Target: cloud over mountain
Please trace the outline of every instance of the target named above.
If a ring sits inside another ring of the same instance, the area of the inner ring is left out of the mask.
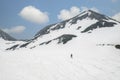
[[[4,31],[8,33],[17,34],[19,34],[23,32],[26,28],[25,26],[17,26],[15,27],[2,29]]]
[[[20,11],[19,15],[24,19],[31,22],[39,24],[43,24],[49,21],[49,18],[47,12],[43,12],[35,7],[33,6],[27,6],[25,7]]]
[[[70,10],[65,9],[61,10],[59,15],[57,15],[58,19],[63,20],[69,19],[79,14],[80,12],[90,9],[94,11],[99,12],[99,10],[97,8],[93,7],[92,8],[84,7],[79,8],[75,6],[72,6],[70,9]]]
[[[58,14],[58,19],[63,20],[65,20],[73,17],[79,14],[80,13],[80,9],[78,7],[74,6],[69,9],[71,10],[67,10],[65,9],[61,10],[59,16]]]

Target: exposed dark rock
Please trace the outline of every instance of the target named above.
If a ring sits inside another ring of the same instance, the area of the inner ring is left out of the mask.
[[[53,25],[49,25],[39,31],[35,36],[35,38],[45,34],[48,34],[49,32],[50,27],[51,27],[56,24],[51,24]]]
[[[80,26],[76,29],[78,30],[82,27]]]
[[[36,47],[37,46],[34,46],[29,49],[32,49]]]
[[[35,36],[36,39],[38,37],[50,33],[50,31],[58,30],[58,29],[63,29],[65,27],[66,24],[69,20],[66,20],[57,24],[52,24],[52,25],[49,25],[39,31]],[[54,27],[53,27],[54,26]],[[52,27],[53,27],[53,28]]]
[[[41,43],[40,45],[47,44],[48,44],[53,40],[49,40],[49,41]]]
[[[115,48],[120,49],[120,45],[115,45]]]
[[[94,24],[93,24],[85,29],[86,30],[84,30],[80,33],[88,32],[97,28],[108,27],[112,27],[117,23],[104,21],[103,20],[101,21],[99,21]]]
[[[73,38],[78,36],[70,34],[65,34],[57,38],[50,40],[46,42],[41,43],[40,45],[47,44],[48,44],[53,41],[58,40],[57,44],[58,42],[58,44],[62,43],[65,44]]]
[[[30,42],[23,44],[19,47],[21,48],[26,47],[29,43]]]
[[[15,45],[11,47],[6,49],[7,50],[14,50],[20,45],[18,44],[16,45]]]
[[[65,34],[61,36],[55,39],[55,40],[58,39],[58,41],[59,39],[58,44],[61,43],[65,44],[69,41],[74,37],[78,37],[76,35],[66,34]]]

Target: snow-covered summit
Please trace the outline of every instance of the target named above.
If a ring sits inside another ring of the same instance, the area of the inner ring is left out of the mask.
[[[111,19],[111,18],[103,14],[90,10],[87,10],[83,12],[76,16],[77,17],[79,17],[79,19],[91,18],[91,19],[104,20],[102,19],[106,20]]]
[[[78,25],[77,29],[82,28],[80,27],[84,27],[79,24],[81,21],[83,25],[84,24],[86,24],[85,28],[86,26],[88,29],[88,27],[93,25],[94,24],[95,26],[104,27],[113,27],[114,25],[119,23],[119,22],[109,17],[104,15],[91,10],[86,10],[88,11],[85,11],[74,17],[70,19],[60,22],[55,24],[49,25],[39,31],[35,36],[36,37],[38,37],[49,33],[56,30],[60,29],[64,29],[66,27],[71,27],[73,25],[77,25],[78,23]],[[88,23],[90,22],[92,23],[91,24]],[[93,21],[95,22],[93,23],[92,24]],[[83,22],[87,22],[85,23],[83,23]]]

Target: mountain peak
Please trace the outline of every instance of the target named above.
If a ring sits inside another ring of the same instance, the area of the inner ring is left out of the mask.
[[[75,17],[75,18],[79,18],[81,20],[87,18],[99,20],[104,20],[102,19],[106,20],[111,19],[109,17],[99,13],[92,10],[87,10],[85,11],[84,11]]]
[[[96,13],[98,12],[90,9],[89,9],[84,12],[89,12]]]
[[[89,13],[93,13],[97,12],[90,9],[83,11],[84,12]]]
[[[78,31],[78,28],[82,33],[87,31],[87,32],[91,30],[96,29],[99,27],[99,28],[108,27],[112,27],[118,23],[119,23],[119,22],[105,15],[99,13],[92,10],[87,10],[85,11],[84,11],[76,16],[67,20],[60,22],[55,24],[49,25],[39,31],[35,36],[35,38],[36,38],[43,35],[48,34],[54,31],[64,29],[67,27],[68,27],[68,23],[69,24],[69,28],[73,26],[74,25],[78,25],[76,26]],[[84,25],[83,23],[84,21]]]

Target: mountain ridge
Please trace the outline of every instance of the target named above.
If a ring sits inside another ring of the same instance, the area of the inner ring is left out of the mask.
[[[104,21],[102,22],[106,22],[106,20],[112,20],[118,23],[120,23],[120,22],[113,19],[109,17],[104,15],[91,10],[86,10],[88,11],[84,11],[72,18],[68,19],[64,21],[49,25],[45,27],[38,32],[37,31],[37,35],[36,33],[34,37],[36,37],[34,38],[41,36],[50,32],[49,28],[50,29],[52,26],[56,26],[50,30],[64,29],[62,28],[64,28],[66,23],[70,21],[71,24],[77,24],[75,23],[79,20],[81,20],[86,18],[95,19],[101,22]]]
[[[18,40],[14,38],[5,32],[0,29],[0,38],[5,39],[3,40],[14,41]]]
[[[25,48],[29,46],[29,48],[32,48],[38,45],[40,46],[44,44],[48,45],[48,44],[53,42],[57,40],[59,40],[56,42],[59,42],[60,39],[57,38],[61,38],[62,35],[64,35],[68,34],[68,36],[71,35],[76,35],[74,36],[79,37],[80,35],[87,34],[88,36],[88,32],[90,34],[95,31],[98,30],[98,32],[102,29],[114,27],[119,27],[116,25],[120,25],[120,23],[113,19],[109,17],[99,13],[95,12],[91,10],[86,10],[88,11],[85,11],[74,17],[64,21],[57,23],[49,25],[45,27],[39,31],[35,34],[34,38],[28,41],[27,41],[23,44],[18,44],[17,46],[15,45],[11,47],[11,48],[8,49],[12,49],[12,47],[15,48],[13,49],[18,48]],[[70,42],[71,40],[70,38],[70,40],[68,39]],[[108,31],[108,29],[105,30]],[[63,37],[62,37],[63,39],[65,38]],[[63,43],[65,42],[60,42]]]

